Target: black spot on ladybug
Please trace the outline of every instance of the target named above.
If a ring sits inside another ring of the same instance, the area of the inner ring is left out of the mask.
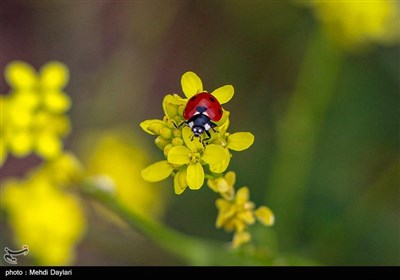
[[[207,108],[203,106],[198,106],[197,108],[196,106],[196,111],[200,113],[203,113],[207,111]]]
[[[218,109],[219,114],[222,114],[223,113],[221,109]]]
[[[209,99],[211,102],[215,102],[215,99],[214,98],[210,96]]]
[[[197,95],[195,95],[189,99],[191,100],[189,101],[194,101],[197,97]]]

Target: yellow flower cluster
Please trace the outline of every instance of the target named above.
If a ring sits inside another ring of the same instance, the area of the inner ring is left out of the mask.
[[[23,157],[33,152],[46,159],[51,159],[61,154],[63,145],[61,140],[70,132],[70,125],[68,117],[64,114],[70,107],[70,99],[62,90],[67,84],[69,77],[69,73],[67,67],[58,62],[50,62],[44,65],[38,74],[29,64],[19,61],[11,62],[6,68],[5,73],[5,78],[11,89],[8,95],[1,95],[0,104],[1,108],[0,123],[0,166],[6,159],[8,152],[17,157]]]
[[[251,239],[250,233],[246,230],[248,225],[254,224],[256,218],[266,225],[272,225],[274,221],[273,213],[269,208],[262,206],[255,210],[255,206],[249,199],[249,191],[247,187],[243,187],[235,194],[234,184],[236,175],[233,171],[226,172],[232,155],[230,151],[241,151],[250,147],[254,141],[254,136],[248,132],[229,133],[229,112],[222,108],[222,117],[216,124],[215,129],[209,129],[209,137],[200,136],[196,139],[191,128],[181,124],[188,124],[188,120],[184,118],[184,112],[190,98],[204,91],[201,79],[194,72],[186,72],[182,77],[181,81],[182,89],[187,98],[182,98],[176,94],[165,96],[163,102],[164,116],[163,120],[146,120],[140,124],[144,131],[152,135],[156,135],[155,143],[163,152],[166,159],[155,163],[142,170],[142,175],[145,180],[153,182],[160,181],[172,175],[174,179],[174,189],[176,194],[180,194],[188,187],[193,190],[201,188],[204,183],[205,178],[208,178],[207,184],[211,189],[220,194],[221,198],[217,199],[216,203],[219,213],[216,223],[217,228],[223,228],[227,231],[235,231],[232,247],[237,248]],[[225,104],[233,97],[234,89],[231,85],[226,85],[215,90],[211,93],[221,104]]]
[[[328,33],[342,46],[349,49],[354,49],[368,45],[372,43],[377,43],[386,44],[399,41],[400,28],[398,16],[400,7],[398,1],[383,0],[355,1],[320,1],[314,0],[305,2],[312,6],[317,17],[323,24]]]
[[[47,162],[32,172],[23,180],[11,179],[6,180],[2,189],[2,206],[6,212],[15,234],[16,242],[21,246],[25,244],[29,246],[29,252],[40,265],[66,265],[71,263],[74,257],[74,247],[81,238],[85,230],[85,217],[78,198],[65,190],[65,186],[73,184],[82,178],[82,169],[76,158],[70,154],[65,153],[53,160]]]
[[[229,164],[231,156],[230,150],[241,151],[246,149],[251,146],[254,140],[254,136],[248,132],[240,132],[231,134],[227,132],[229,124],[229,111],[223,110],[222,118],[217,123],[217,131],[210,130],[211,138],[200,140],[193,139],[193,131],[187,126],[180,126],[185,120],[183,116],[184,110],[189,98],[199,93],[204,92],[201,79],[194,72],[186,72],[182,77],[181,81],[182,89],[186,97],[182,98],[176,94],[164,96],[163,107],[165,115],[162,121],[156,119],[143,121],[140,125],[144,131],[152,135],[156,135],[155,143],[164,153],[166,160],[157,162],[149,166],[142,171],[142,175],[145,180],[152,182],[156,182],[165,179],[171,175],[174,177],[174,188],[176,194],[180,194],[188,187],[193,190],[201,188],[204,183],[205,173],[204,168],[208,166],[209,173],[223,173],[227,168]],[[220,104],[224,104],[230,100],[233,96],[234,90],[231,85],[227,85],[214,90],[211,94],[218,99]]]
[[[208,180],[208,186],[213,190],[221,194],[222,198],[217,199],[216,203],[219,213],[216,222],[216,228],[223,228],[229,232],[235,231],[232,243],[232,248],[237,248],[243,244],[248,242],[252,239],[250,233],[246,230],[248,226],[254,224],[257,218],[262,224],[269,226],[274,225],[274,216],[271,210],[267,206],[262,206],[256,209],[254,203],[249,200],[249,189],[246,187],[242,187],[235,193],[234,189],[235,179],[235,173],[230,171],[224,176]]]

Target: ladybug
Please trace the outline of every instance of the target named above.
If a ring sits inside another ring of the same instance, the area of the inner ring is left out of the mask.
[[[207,140],[211,138],[209,130],[212,129],[217,126],[213,121],[217,122],[221,119],[223,111],[221,106],[219,102],[216,97],[211,94],[207,92],[201,92],[191,97],[187,103],[183,113],[183,116],[186,121],[183,123],[188,125],[191,129],[195,137],[200,137],[204,132],[208,136]]]

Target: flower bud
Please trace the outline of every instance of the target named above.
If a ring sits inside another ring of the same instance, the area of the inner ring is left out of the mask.
[[[170,143],[171,142],[167,140],[160,136],[159,136],[155,139],[154,143],[155,141],[156,146],[162,150],[164,149],[166,145]]]
[[[174,97],[171,95],[166,95],[164,98],[162,105],[163,104],[164,113],[169,117],[172,118],[178,114],[177,105],[178,104],[174,104]]]
[[[184,143],[182,138],[175,137],[172,141],[172,144],[175,146],[180,146],[184,144],[182,143]]]
[[[159,132],[159,135],[166,139],[170,139],[172,137],[172,133],[171,129],[170,129],[166,127],[162,128]]]
[[[165,157],[168,157],[168,153],[171,149],[173,146],[172,144],[167,144],[169,145],[166,145],[164,149],[164,153]]]

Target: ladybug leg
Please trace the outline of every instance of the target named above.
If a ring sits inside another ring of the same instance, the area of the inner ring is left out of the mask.
[[[207,129],[205,132],[207,136],[207,138],[204,137],[201,141],[201,144],[202,142],[203,146],[205,146],[208,144],[204,141],[210,140],[208,139],[211,139],[211,136],[209,131]]]
[[[184,125],[188,123],[184,121],[182,122],[178,125],[175,125],[177,124],[173,121],[172,121],[175,128],[181,129],[180,128]]]
[[[211,129],[216,133],[218,133],[218,130],[214,129],[214,128],[218,125],[212,122],[210,122],[211,126]]]
[[[204,140],[208,140],[211,139],[211,136],[209,131],[207,129],[205,132],[208,137],[209,138],[204,138]]]

